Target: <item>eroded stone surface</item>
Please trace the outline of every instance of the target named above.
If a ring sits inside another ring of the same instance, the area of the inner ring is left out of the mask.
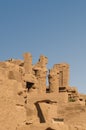
[[[48,71],[47,67],[46,66],[48,62],[48,58],[45,56],[41,55],[38,61],[34,66],[32,63],[32,55],[29,53],[25,53],[23,54],[24,60],[20,60],[10,59],[6,61],[2,62],[0,62],[0,129],[3,130],[36,130],[34,129],[41,130],[50,130],[48,129],[54,130],[58,130],[56,129],[63,130],[85,130],[86,126],[85,124],[86,116],[86,107],[85,109],[86,101],[86,97],[78,93],[78,91],[76,87],[71,87],[69,84],[69,65],[66,63],[56,64]],[[47,80],[47,73],[48,75],[48,79],[49,85],[47,86],[46,82]],[[49,91],[46,91],[46,87],[47,89]]]

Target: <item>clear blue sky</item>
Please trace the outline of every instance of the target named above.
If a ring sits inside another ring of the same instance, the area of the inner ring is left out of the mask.
[[[82,93],[86,93],[86,40],[86,0],[0,0],[0,61],[10,59],[8,58],[13,58],[22,59],[22,54],[25,52],[31,52],[31,53],[33,57],[33,63],[37,62],[40,55],[41,54],[43,54],[48,57],[49,61],[48,62],[48,68],[52,68],[53,64],[64,62],[66,62],[70,64],[70,85],[73,86],[77,86],[80,92]]]

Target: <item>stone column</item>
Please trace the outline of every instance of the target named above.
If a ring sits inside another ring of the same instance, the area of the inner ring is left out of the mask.
[[[59,87],[68,87],[69,85],[69,65],[65,63],[60,63],[62,64],[55,64],[53,68],[57,71],[56,72],[59,76]]]
[[[63,86],[68,87],[69,85],[69,65],[65,64],[63,67]]]
[[[50,92],[56,92],[56,94],[59,90],[59,73],[57,73],[55,69],[51,69],[49,72],[48,80],[49,82],[49,86]]]
[[[28,74],[32,73],[32,55],[29,53],[25,53],[23,54],[24,60],[24,65],[25,73]]]
[[[38,62],[37,63],[33,68],[34,72],[35,70],[35,75],[37,79],[39,84],[38,83],[39,87],[39,90],[43,92],[46,92],[46,84],[47,70],[46,65],[48,61],[47,57],[46,57],[42,55],[41,55]]]

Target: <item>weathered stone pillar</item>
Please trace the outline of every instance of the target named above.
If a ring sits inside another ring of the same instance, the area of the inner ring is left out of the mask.
[[[49,72],[48,80],[49,82],[49,86],[50,92],[58,92],[59,90],[59,76],[55,69],[53,67]]]
[[[33,67],[33,69],[35,73],[35,75],[38,81],[39,89],[41,91],[46,92],[46,84],[47,70],[46,65],[48,61],[47,57],[46,57],[42,55],[41,55],[39,60],[37,64]]]
[[[64,86],[68,87],[69,85],[69,66],[70,65],[66,64],[62,66],[63,74],[63,86]]]
[[[32,55],[29,53],[25,53],[23,54],[24,60],[24,65],[25,73],[27,74],[32,73]]]
[[[69,65],[67,64],[61,63],[63,64],[55,64],[51,70],[50,70],[48,78],[49,82],[50,91],[55,92],[55,91],[59,91],[59,88],[67,89],[69,85]]]
[[[65,63],[60,63],[62,64],[55,64],[53,68],[57,71],[56,72],[59,76],[59,87],[68,87],[69,85],[69,65]]]

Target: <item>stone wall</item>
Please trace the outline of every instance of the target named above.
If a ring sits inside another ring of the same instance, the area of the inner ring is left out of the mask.
[[[53,68],[55,68],[56,71],[59,76],[59,87],[68,87],[69,85],[69,65],[65,63],[60,63],[62,64],[55,64]]]
[[[65,87],[63,88],[67,89],[69,85],[69,65],[67,64],[61,63],[63,64],[55,64],[51,70],[49,72],[49,76],[48,77],[49,81],[49,85],[50,91],[59,91],[60,86],[61,87]]]
[[[48,61],[47,57],[44,57],[46,56],[41,55],[38,62],[36,62],[38,63],[33,66],[34,74],[36,77],[38,81],[39,90],[43,92],[46,92],[46,84],[47,70],[46,65]]]
[[[48,77],[49,85],[50,92],[56,92],[56,94],[59,90],[59,75],[58,75],[56,70],[54,68],[50,70],[49,73]]]

